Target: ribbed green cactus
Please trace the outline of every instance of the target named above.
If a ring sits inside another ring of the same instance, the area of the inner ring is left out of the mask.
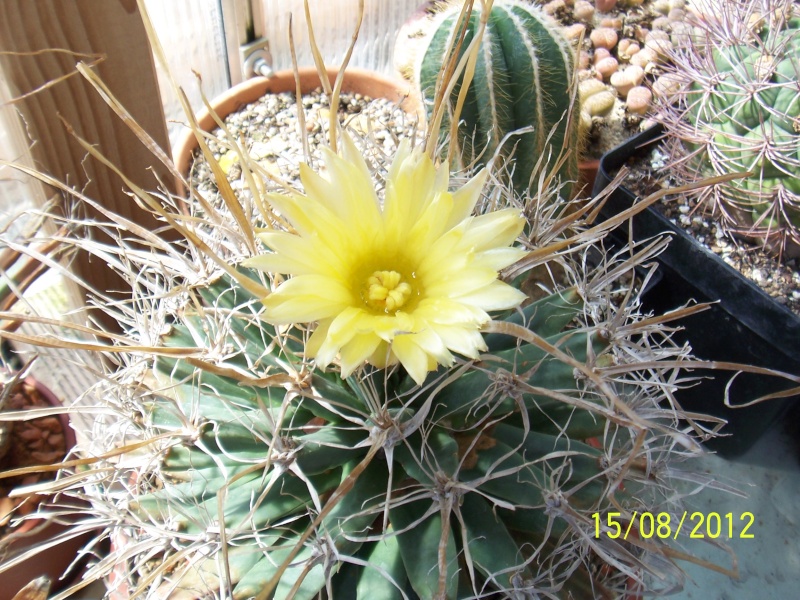
[[[420,149],[401,143],[392,162],[367,165],[359,148],[342,132],[338,152],[327,151],[324,175],[304,164],[299,167],[304,191],[241,194],[219,209],[210,202],[190,216],[168,209],[137,187],[136,193],[184,237],[179,246],[138,227],[117,244],[95,244],[89,249],[118,266],[131,287],[132,301],[104,305],[128,335],[107,335],[114,345],[87,340],[78,346],[106,354],[121,367],[100,382],[91,396],[103,402],[86,452],[88,469],[54,481],[54,491],[89,497],[94,509],[84,528],[101,526],[114,543],[113,552],[92,569],[93,578],[112,573],[127,597],[178,600],[211,599],[614,598],[640,588],[656,591],[680,583],[680,574],[660,537],[618,539],[608,519],[629,532],[642,512],[679,515],[671,459],[698,451],[699,416],[693,414],[692,431],[679,423],[680,412],[663,401],[682,380],[679,368],[688,351],[671,343],[662,319],[639,316],[630,275],[636,263],[652,258],[653,244],[628,258],[605,257],[592,229],[563,240],[564,219],[536,196],[520,201],[482,172],[464,183]],[[517,309],[525,295],[511,285],[539,265],[560,276],[534,280],[554,291]],[[524,213],[536,222],[537,249],[521,235]],[[31,342],[75,348],[75,338],[36,338]],[[148,251],[131,251],[130,241],[138,234]],[[241,156],[251,175],[259,165]],[[254,231],[247,214],[265,225]],[[108,213],[122,229],[129,221]]]
[[[155,367],[167,397],[152,402],[147,415],[153,436],[174,435],[164,456],[157,489],[136,498],[130,507],[142,522],[168,524],[177,540],[187,543],[212,534],[207,544],[197,544],[188,569],[162,587],[172,600],[226,591],[232,598],[252,598],[271,588],[275,598],[311,598],[324,589],[328,598],[465,598],[500,592],[510,595],[553,588],[559,597],[611,597],[611,592],[577,558],[573,545],[593,527],[591,514],[614,509],[607,494],[616,474],[601,451],[583,441],[604,435],[612,424],[588,382],[575,374],[577,364],[610,362],[608,337],[592,329],[569,329],[585,307],[574,288],[536,301],[510,320],[525,323],[542,343],[559,349],[572,360],[558,359],[540,345],[525,343],[518,347],[510,336],[490,336],[492,359],[417,388],[407,377],[375,371],[365,382],[317,372],[247,384],[241,377],[199,370],[196,362],[161,358]],[[301,347],[290,340],[282,348],[272,327],[258,321],[258,300],[224,278],[202,291],[203,315],[188,316],[164,338],[167,346],[224,346],[239,354],[227,366],[244,374],[258,368],[289,371]],[[627,507],[643,472],[634,464],[614,500]],[[217,553],[203,559],[204,548],[214,549],[226,544],[228,581],[224,581]],[[224,315],[228,334],[222,339],[208,323]],[[604,543],[624,564],[625,546]],[[218,538],[223,521],[227,539]]]
[[[557,172],[561,183],[577,181],[580,144],[578,109],[574,106],[575,58],[571,45],[561,32],[557,23],[535,6],[515,0],[495,0],[489,15],[472,81],[461,113],[457,139],[463,165],[483,164],[492,157],[506,136],[520,130],[527,130],[504,141],[503,155],[514,157],[513,183],[517,191],[527,190],[539,169],[555,165],[563,150],[568,151],[567,160]],[[460,3],[450,3],[437,16],[423,20],[409,32],[409,37],[425,36],[414,42],[416,56],[405,61],[398,58],[396,63],[410,62],[411,75],[430,108],[433,104],[437,80],[447,60],[446,52],[453,37],[462,33],[454,29],[461,9]],[[460,47],[460,55],[464,54],[476,31],[481,18],[480,7],[477,1]],[[450,97],[454,107],[461,89],[462,76]],[[408,39],[401,38],[395,53],[405,53]],[[444,136],[449,130],[449,122],[444,119],[441,132]],[[568,197],[571,186],[567,185],[563,193]]]
[[[800,243],[800,87],[800,21],[795,4],[789,0],[751,0],[746,6],[720,10],[718,19],[705,19],[693,45],[674,52],[672,70],[685,84],[682,102],[674,104],[665,98],[659,120],[665,123],[668,133],[682,140],[694,153],[688,169],[691,178],[751,171],[751,176],[715,186],[709,195],[717,210],[727,217],[727,224],[732,231],[764,237],[768,244],[784,251]]]
[[[598,269],[596,279],[555,256],[565,248],[560,242],[535,254],[574,272],[551,293],[518,309],[527,296],[507,281],[520,282],[535,263],[517,242],[529,213],[543,239],[560,219],[549,204],[530,197],[522,207],[502,185],[485,186],[485,170],[466,182],[452,177],[448,165],[403,141],[390,165],[379,164],[372,174],[355,142],[342,133],[338,153],[325,152],[324,176],[302,164],[303,194],[292,190],[266,195],[274,213],[263,212],[259,238],[265,249],[244,250],[225,274],[197,278],[186,289],[173,283],[153,294],[147,314],[170,314],[157,334],[160,342],[138,419],[147,439],[164,440],[162,453],[149,458],[124,506],[137,538],[167,566],[156,579],[149,572],[150,552],[140,552],[128,578],[149,598],[353,598],[357,599],[514,597],[609,598],[624,593],[630,579],[642,584],[652,573],[634,543],[605,535],[608,512],[631,521],[661,493],[662,480],[650,480],[650,457],[677,443],[689,448],[695,444],[677,429],[677,413],[657,406],[667,384],[658,361],[667,358],[669,372],[684,352],[638,325],[634,304],[622,304],[607,285],[633,264]],[[485,203],[484,193],[502,194]]]

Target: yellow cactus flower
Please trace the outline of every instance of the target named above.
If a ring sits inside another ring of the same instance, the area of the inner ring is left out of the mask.
[[[400,363],[417,383],[422,383],[430,370],[454,364],[453,352],[475,359],[486,349],[480,330],[490,319],[487,312],[515,307],[525,298],[523,293],[498,279],[498,271],[519,259],[525,252],[511,246],[525,224],[519,210],[507,209],[477,216],[471,215],[487,178],[484,170],[455,192],[448,191],[449,173],[447,164],[436,165],[423,150],[402,142],[387,175],[383,200],[379,198],[368,167],[352,140],[343,138],[341,156],[326,150],[327,179],[301,164],[301,180],[306,194],[270,195],[271,203],[293,227],[294,232],[270,231],[259,234],[263,243],[273,251],[246,260],[246,266],[291,276],[264,299],[266,321],[276,324],[319,322],[308,343],[308,352],[323,368],[337,360],[344,378],[366,362],[382,367]]]

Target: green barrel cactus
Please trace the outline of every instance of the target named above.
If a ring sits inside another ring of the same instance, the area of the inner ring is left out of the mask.
[[[175,541],[162,560],[184,552],[188,563],[160,585],[160,596],[187,600],[214,594],[235,598],[445,598],[504,597],[549,592],[560,598],[610,598],[624,590],[627,572],[640,574],[636,547],[609,539],[595,540],[594,514],[640,507],[645,469],[623,440],[612,455],[591,443],[617,429],[615,411],[590,380],[575,373],[588,365],[594,370],[616,362],[607,332],[576,326],[586,306],[575,288],[540,299],[509,319],[525,325],[540,343],[516,343],[513,337],[489,336],[490,359],[433,376],[421,387],[402,374],[378,370],[342,381],[337,373],[302,372],[300,343],[291,339],[279,344],[279,333],[258,319],[259,300],[224,277],[198,292],[204,308],[174,326],[164,340],[169,347],[227,347],[232,356],[224,368],[198,369],[198,362],[159,357],[154,372],[164,394],[147,404],[147,426],[153,438],[171,437],[153,484],[145,485],[129,506],[145,537],[151,527],[168,528]],[[612,577],[598,577],[592,570],[610,556],[619,563]],[[284,375],[250,383],[237,373],[252,373],[255,367]],[[625,391],[627,402],[636,396],[632,390]]]
[[[217,558],[199,558],[179,577],[169,598],[192,598],[199,586],[229,585],[232,598],[254,598],[272,582],[275,598],[311,598],[326,588],[331,598],[473,597],[478,592],[528,589],[538,571],[530,563],[539,547],[556,546],[569,527],[568,511],[602,511],[609,481],[600,451],[580,440],[602,435],[607,424],[590,410],[575,410],[549,396],[550,389],[578,400],[581,384],[571,364],[556,360],[531,343],[516,349],[498,338],[494,363],[468,370],[450,382],[432,380],[424,392],[397,374],[384,382],[381,371],[361,380],[317,373],[264,385],[247,385],[222,373],[198,372],[195,364],[182,360],[159,359],[155,368],[170,397],[152,401],[148,423],[156,435],[186,428],[186,419],[194,413],[193,434],[165,450],[158,488],[137,498],[131,507],[144,523],[157,519],[169,523],[178,539],[191,540],[225,526],[230,581],[217,581]],[[255,321],[259,301],[224,278],[200,292],[208,311],[232,315],[228,340],[241,353],[234,362],[244,371],[256,364],[282,369],[297,362],[292,344],[265,350],[265,340],[277,336],[273,329]],[[526,312],[533,331],[583,364],[588,355],[602,355],[609,342],[591,331],[564,331],[583,306],[573,289],[533,303]],[[199,314],[172,330],[165,342],[178,347],[213,343]],[[564,589],[589,591],[590,579],[587,569],[577,569]],[[553,474],[568,465],[569,469],[552,482]],[[561,489],[576,489],[565,497]]]
[[[648,533],[644,544],[633,524],[642,513],[681,514],[672,461],[699,451],[700,417],[692,414],[692,430],[680,423],[680,412],[663,401],[683,379],[679,374],[688,350],[671,343],[662,319],[639,315],[631,276],[635,263],[651,259],[653,246],[625,259],[587,252],[598,232],[572,230],[569,242],[561,234],[565,222],[532,197],[519,204],[510,190],[491,184],[484,170],[465,183],[450,177],[449,166],[403,143],[392,163],[367,165],[360,150],[342,133],[339,152],[327,151],[324,171],[300,165],[303,192],[229,195],[227,205],[207,204],[190,215],[166,208],[139,187],[133,192],[184,236],[178,245],[142,229],[128,230],[118,245],[97,243],[89,249],[118,267],[131,286],[132,301],[104,306],[126,329],[126,335],[97,334],[108,343],[64,337],[34,337],[31,342],[103,353],[116,367],[92,391],[98,419],[77,468],[53,483],[59,516],[70,493],[93,504],[91,514],[79,504],[80,526],[112,538],[114,551],[93,566],[88,578],[113,574],[112,588],[133,598],[335,599],[610,598],[677,585],[682,577],[669,554],[671,542]],[[512,285],[541,265],[562,274],[534,301]],[[522,214],[533,215],[542,244],[529,253]],[[252,181],[258,165],[242,153]],[[130,222],[109,211],[108,218],[122,228]],[[130,251],[136,235],[145,251]],[[264,227],[252,228],[249,213]]]
[[[684,162],[684,172],[691,178],[751,171],[751,176],[717,185],[705,193],[732,232],[759,237],[779,252],[797,253],[800,236],[800,90],[800,22],[794,2],[781,0],[752,0],[742,7],[720,9],[719,20],[703,20],[692,45],[673,52],[671,70],[685,85],[678,103],[672,98],[662,98],[662,109],[657,118],[667,127],[667,133],[682,141],[692,157]]]
[[[566,150],[566,160],[557,170],[558,179],[565,188],[563,194],[569,196],[572,182],[577,180],[581,140],[575,86],[576,76],[574,51],[557,23],[537,7],[515,0],[496,0],[492,6],[482,38],[477,62],[461,113],[457,136],[458,154],[464,165],[481,165],[494,156],[502,143],[502,154],[507,158],[513,156],[513,185],[518,192],[530,189],[532,181],[544,167],[553,168]],[[396,62],[417,87],[429,108],[434,104],[438,78],[448,61],[447,52],[453,41],[463,35],[459,48],[461,57],[476,34],[481,17],[480,5],[476,2],[467,28],[456,28],[461,8],[459,3],[444,4],[441,12],[413,23],[400,38],[396,48]],[[456,105],[463,82],[463,74],[451,93],[451,108]],[[446,117],[440,127],[443,136],[451,129]]]

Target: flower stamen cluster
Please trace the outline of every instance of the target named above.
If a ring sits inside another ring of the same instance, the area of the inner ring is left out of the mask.
[[[388,314],[392,314],[402,307],[413,293],[413,289],[397,271],[375,271],[367,280],[362,297],[368,307]]]

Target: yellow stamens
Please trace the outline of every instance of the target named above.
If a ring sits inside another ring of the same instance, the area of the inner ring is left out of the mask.
[[[365,291],[363,295],[366,304],[371,308],[389,313],[393,313],[405,304],[412,292],[412,287],[406,282],[402,280],[402,276],[397,271],[376,271],[366,279]]]

